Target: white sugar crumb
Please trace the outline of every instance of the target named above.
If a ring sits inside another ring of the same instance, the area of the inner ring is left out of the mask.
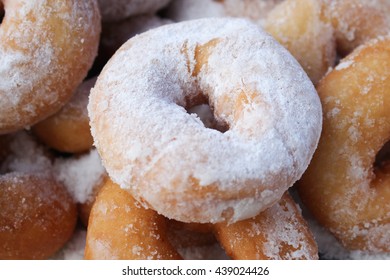
[[[9,150],[10,150],[8,155],[2,163],[0,163],[0,173],[15,172],[38,173],[46,174],[50,173],[52,167],[52,163],[50,159],[48,151],[44,147],[38,143],[34,137],[24,131],[20,131],[9,136],[10,145]]]
[[[89,199],[93,192],[93,188],[97,186],[102,180],[105,174],[105,170],[101,163],[100,158],[95,148],[88,153],[77,158],[57,159],[54,164],[54,174],[57,180],[64,184],[77,203],[85,203]]]

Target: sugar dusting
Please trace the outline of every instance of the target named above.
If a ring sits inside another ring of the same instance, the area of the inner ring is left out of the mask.
[[[35,138],[25,131],[22,131],[9,135],[9,151],[7,155],[4,160],[0,164],[0,174],[4,174],[10,172],[37,173],[48,174],[51,172],[52,163],[48,152],[46,148],[45,148],[36,141]]]
[[[270,259],[279,259],[281,256],[284,259],[314,259],[312,244],[309,244],[307,239],[302,231],[302,220],[297,219],[293,204],[286,203],[285,205],[276,204],[274,207],[269,208],[269,211],[272,211],[274,220],[271,231],[267,231],[266,238],[264,254]],[[280,246],[286,246],[292,249],[284,256],[280,250]],[[261,228],[256,230],[261,232]]]
[[[244,20],[236,19],[205,19],[164,26],[142,34],[128,41],[107,64],[91,92],[89,107],[92,130],[96,146],[111,177],[124,188],[132,188],[137,197],[142,196],[156,209],[169,216],[175,215],[176,210],[162,201],[161,194],[172,193],[167,196],[175,200],[178,207],[185,207],[191,211],[201,207],[212,221],[220,220],[224,212],[229,209],[233,210],[232,221],[252,216],[278,199],[304,172],[317,144],[321,128],[321,106],[313,86],[297,62],[273,39],[260,29]],[[185,198],[189,179],[197,181],[201,187],[214,185],[222,192],[239,193],[238,186],[249,185],[247,192],[255,185],[269,186],[270,190],[252,190],[251,198],[226,201],[216,201],[211,192],[200,200]],[[231,128],[225,133],[207,129],[199,119],[188,114],[184,107],[200,91],[207,95],[216,119],[224,120]],[[197,63],[195,55],[197,47],[210,43],[217,38],[221,43],[216,43],[206,63],[195,78],[194,73]],[[241,103],[243,110],[235,112],[236,102]],[[254,97],[253,104],[241,100]],[[147,189],[139,190],[140,186]]]
[[[312,217],[306,217],[310,227],[314,235],[319,248],[319,251],[321,259],[336,260],[390,260],[390,253],[370,253],[365,251],[357,250],[349,250],[345,249],[339,241],[335,238],[333,234],[323,227],[318,224]]]
[[[364,0],[354,1],[332,0],[325,0],[326,8],[325,14],[333,21],[339,46],[344,53],[350,52],[358,46],[371,39],[388,34],[390,31],[390,2],[387,0]]]
[[[72,94],[72,87],[82,80],[96,53],[97,43],[93,47],[93,41],[98,35],[100,31],[96,1],[68,1],[70,2],[40,0],[34,1],[20,0],[22,1],[7,1],[5,7],[6,13],[0,29],[0,55],[1,59],[0,66],[0,93],[1,97],[0,108],[0,129],[2,133],[16,130],[28,126],[53,113],[63,105]],[[70,60],[82,52],[86,57],[75,67],[72,62],[66,63],[62,60]],[[57,38],[57,33],[61,33],[61,38]],[[76,49],[78,53],[69,54]]]
[[[57,180],[65,185],[75,202],[82,203],[87,202],[93,193],[93,189],[102,182],[105,175],[105,170],[101,163],[100,157],[95,149],[93,149],[86,154],[73,158],[64,158],[66,159],[58,158],[54,164],[54,174]]]

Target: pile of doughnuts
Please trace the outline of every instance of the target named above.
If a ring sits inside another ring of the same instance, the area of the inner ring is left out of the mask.
[[[34,0],[0,1],[0,53],[3,60],[0,66],[0,248],[0,259],[247,259],[390,258],[390,190],[387,184],[389,175],[390,101],[386,96],[390,86],[390,2],[386,0],[224,0],[166,0],[162,1],[104,0]]]

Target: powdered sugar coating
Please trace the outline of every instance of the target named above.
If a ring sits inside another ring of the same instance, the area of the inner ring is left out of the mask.
[[[325,16],[329,18],[335,28],[335,34],[338,46],[338,50],[344,55],[349,53],[358,46],[371,39],[388,34],[390,31],[390,1],[386,0],[322,0],[326,6],[324,13]]]
[[[30,173],[39,174],[37,173],[48,175],[51,173],[52,164],[49,152],[41,145],[29,134],[25,131],[21,131],[16,133],[5,136],[7,148],[7,152],[6,155],[0,164],[0,174],[4,174],[9,172]]]
[[[103,21],[118,21],[131,16],[145,14],[152,14],[154,13],[169,3],[170,0],[98,0],[99,5]]]
[[[11,132],[31,125],[43,119],[58,110],[68,101],[75,89],[85,76],[96,55],[100,30],[100,18],[96,0],[85,1],[81,0],[62,1],[44,0],[31,1],[25,0],[17,0],[13,1],[4,1],[5,16],[1,24],[0,33],[0,97],[0,134]]]
[[[323,134],[317,150],[309,167],[299,184],[300,195],[303,201],[320,223],[335,235],[345,247],[351,250],[359,250],[377,253],[390,251],[390,213],[389,170],[387,161],[376,167],[376,155],[389,140],[390,122],[388,91],[390,84],[390,36],[372,40],[356,49],[341,62],[341,66],[336,68],[324,77],[317,88],[322,101],[324,112]]]
[[[123,188],[130,189],[133,195],[167,217],[190,222],[215,222],[227,220],[232,222],[253,216],[277,201],[282,195],[302,174],[307,167],[318,141],[321,129],[321,107],[316,91],[305,73],[293,57],[271,37],[256,26],[243,19],[218,19],[214,18],[185,22],[164,26],[142,34],[130,40],[116,53],[103,70],[91,92],[89,108],[92,132],[98,151],[111,178]],[[224,133],[206,128],[196,116],[187,114],[185,107],[191,107],[201,91],[207,97],[217,121],[227,123],[231,129]],[[203,65],[199,56],[205,53],[209,55]]]
[[[73,198],[75,202],[84,203],[91,199],[94,188],[100,184],[104,178],[105,174],[105,170],[101,163],[100,158],[96,150],[94,149],[89,152],[77,158],[72,158],[64,159],[58,158],[54,164],[54,175],[58,181],[64,184]]]
[[[234,259],[256,259],[279,260],[318,259],[318,249],[313,237],[305,221],[302,217],[300,208],[287,193],[285,194],[280,201],[253,218],[227,225],[223,223],[215,225],[215,230],[217,238],[222,246],[226,251],[228,255]]]

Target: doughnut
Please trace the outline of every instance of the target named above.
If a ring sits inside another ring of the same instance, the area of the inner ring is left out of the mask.
[[[304,204],[311,212],[321,225],[330,230],[347,249],[374,252],[390,252],[390,203],[389,172],[388,163],[376,164],[376,155],[390,138],[390,113],[388,109],[390,105],[388,94],[390,86],[390,36],[375,39],[357,48],[320,81],[317,90],[322,102],[324,119],[323,130],[319,145],[307,170],[298,184],[300,195]]]
[[[77,218],[76,205],[63,185],[53,178],[51,157],[49,152],[35,141],[33,137],[22,131],[14,134],[4,135],[0,139],[1,147],[5,151],[0,158],[0,206],[1,210],[0,217],[0,259],[47,259],[60,249],[70,238],[76,225]]]
[[[120,188],[110,180],[108,179],[98,194],[92,209],[87,230],[87,235],[84,259],[139,259],[143,260],[152,259],[182,259],[179,255],[167,240],[166,231],[166,223],[165,218],[159,215],[153,210],[142,207],[127,191]]]
[[[110,180],[107,180],[97,197],[95,204],[93,205],[88,227],[85,254],[85,259],[182,259],[173,244],[185,247],[195,245],[205,245],[210,241],[205,233],[214,232],[229,255],[235,259],[318,259],[317,248],[312,236],[300,214],[299,209],[288,195],[284,195],[281,201],[274,206],[252,219],[232,224],[209,224],[205,225],[193,224],[186,225],[168,220],[151,209],[146,209],[134,199],[127,191],[122,189]],[[173,242],[168,231],[179,226],[183,229],[194,229],[203,233],[198,239],[191,237],[187,239],[180,237]]]
[[[132,38],[119,49],[104,68],[91,92],[88,108],[92,134],[104,166],[114,182],[130,192],[142,204],[169,218],[185,222],[233,222],[252,217],[278,201],[286,190],[300,177],[310,161],[320,136],[322,117],[321,105],[317,94],[306,74],[293,57],[270,36],[255,25],[243,19],[215,18],[190,21],[166,25],[149,31]],[[187,113],[186,109],[208,101],[217,121],[230,127],[226,132],[206,128],[196,115]]]
[[[308,224],[310,229],[314,236],[318,246],[319,253],[320,259],[325,260],[390,260],[390,252],[376,253],[359,250],[349,250],[344,247],[335,237],[332,233],[322,226],[311,216],[304,212],[303,215]]]
[[[264,28],[271,34],[284,46],[289,50],[300,63],[315,85],[323,77],[330,68],[334,67],[337,58],[336,53],[341,56],[345,56],[358,46],[369,40],[390,32],[390,2],[386,0],[377,0],[373,1],[361,0],[285,0],[268,13],[264,23]]]
[[[35,125],[32,128],[33,133],[46,145],[58,151],[68,153],[78,153],[85,152],[91,149],[93,144],[93,140],[90,131],[89,120],[87,108],[89,93],[97,78],[93,78],[84,82],[79,86],[71,99],[60,111]]]
[[[269,12],[264,24],[264,28],[275,38],[292,53],[302,66],[315,85],[323,77],[330,67],[334,66],[336,58],[336,46],[333,26],[328,21],[324,19],[323,12],[324,8],[323,2],[318,0],[286,0]]]
[[[59,250],[71,237],[77,221],[77,214],[75,205],[69,195],[64,188],[51,178],[46,176],[38,176],[34,174],[22,173],[8,173],[0,176],[0,259],[46,259]]]
[[[78,206],[78,211],[80,219],[85,226],[87,225],[91,208],[98,192],[104,184],[107,179],[107,175],[105,170],[101,163],[100,157],[95,149],[91,149],[88,153],[83,154],[66,158],[57,158],[54,163],[53,169],[55,178],[65,186]]]
[[[234,259],[271,259],[269,260],[281,259],[285,260],[292,259],[318,259],[318,250],[317,245],[300,212],[300,209],[289,195],[286,193],[278,203],[252,218],[231,224],[221,223],[215,225],[215,230],[216,236],[222,246],[230,257]]]
[[[208,17],[243,17],[251,20],[257,23],[261,24],[267,14],[274,6],[283,1],[284,0],[226,0],[222,1],[210,0],[172,0],[171,2],[164,11],[164,15],[173,20],[178,22],[181,21],[196,19]]]
[[[142,0],[144,1],[136,0],[98,0],[100,10],[103,22],[107,22],[118,21],[132,16],[144,14],[153,14],[168,4],[170,0]]]
[[[138,15],[120,21],[103,23],[102,27],[102,31],[100,44],[99,49],[99,56],[103,56],[106,62],[118,49],[124,43],[130,38],[136,35],[154,28],[167,24],[172,23],[171,20],[161,18],[155,15]]]
[[[0,55],[2,62],[0,69],[0,134],[12,132],[32,125],[44,119],[57,111],[69,100],[75,89],[85,77],[96,55],[99,41],[100,27],[100,17],[96,0],[73,0],[65,1],[43,0],[34,1],[22,0],[7,1],[3,1],[5,13],[0,29]]]
[[[369,40],[379,36],[388,34],[390,31],[390,2],[387,0],[323,0],[326,4],[326,11],[325,13],[332,23],[335,29],[335,34],[337,43],[337,47],[340,54],[345,55],[349,53],[358,46]]]

